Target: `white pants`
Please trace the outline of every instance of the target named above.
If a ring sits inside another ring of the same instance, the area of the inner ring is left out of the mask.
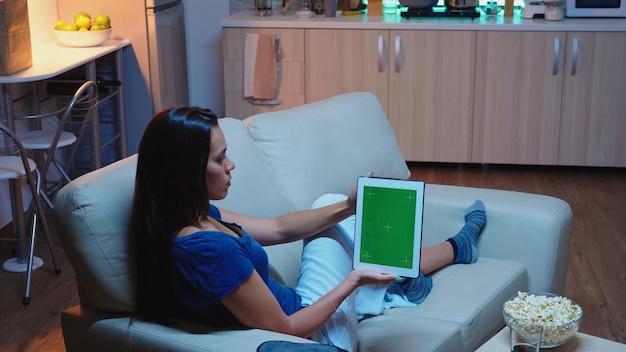
[[[345,279],[352,270],[354,235],[355,224],[353,215],[338,224],[309,239],[305,240],[302,256],[302,263],[296,291],[300,295],[303,306],[311,305]],[[330,344],[349,351],[357,351],[357,329],[358,319],[366,315],[380,315],[385,308],[395,307],[416,306],[408,300],[396,283],[389,285],[373,285],[363,286],[346,298],[323,327],[310,338],[321,343]],[[345,195],[329,194],[321,197],[313,203],[312,208],[316,208],[347,199]]]
[[[347,277],[352,269],[351,251],[341,237],[334,226],[312,239],[306,241],[302,257],[302,266],[296,289],[301,298],[302,305],[307,306],[313,304]],[[336,311],[320,330],[312,335],[311,339],[321,343],[330,344],[349,351],[357,351],[357,314],[355,306],[356,290],[338,306]]]

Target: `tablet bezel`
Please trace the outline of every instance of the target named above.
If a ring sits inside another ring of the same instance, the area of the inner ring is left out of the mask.
[[[417,278],[419,275],[421,252],[421,246],[423,223],[423,213],[425,185],[424,181],[394,179],[374,177],[360,177],[357,182],[357,197],[355,219],[355,235],[353,265],[354,269],[372,269],[380,272],[398,275],[404,277]],[[363,207],[366,186],[416,191],[416,200],[413,249],[412,262],[410,268],[366,262],[361,261],[361,239],[363,212]]]

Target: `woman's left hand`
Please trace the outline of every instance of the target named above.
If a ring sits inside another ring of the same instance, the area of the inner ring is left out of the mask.
[[[352,189],[349,195],[348,196],[348,203],[349,203],[353,214],[356,210],[356,206],[357,192],[357,184],[355,184]],[[366,177],[373,177],[374,173],[370,172],[371,173],[368,173]]]

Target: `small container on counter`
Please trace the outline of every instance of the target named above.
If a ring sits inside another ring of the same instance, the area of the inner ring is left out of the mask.
[[[555,21],[559,21],[564,19],[564,4],[558,1],[554,1],[552,2],[546,2],[545,5],[545,9],[544,16],[546,20]]]

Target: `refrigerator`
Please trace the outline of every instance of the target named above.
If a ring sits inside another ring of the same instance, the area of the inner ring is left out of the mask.
[[[189,81],[186,28],[185,6],[188,1],[194,3],[198,0],[109,0],[105,1],[57,0],[58,18],[72,18],[77,11],[85,11],[93,16],[100,13],[108,14],[111,19],[112,32],[111,38],[122,38],[131,40],[131,45],[124,50],[123,67],[123,81],[125,96],[125,107],[127,130],[127,142],[129,155],[136,152],[145,127],[156,112],[166,107],[189,104]]]
[[[186,38],[184,5],[182,0],[146,0],[146,11],[149,66],[150,70],[150,83],[154,113],[165,108],[189,104]]]

